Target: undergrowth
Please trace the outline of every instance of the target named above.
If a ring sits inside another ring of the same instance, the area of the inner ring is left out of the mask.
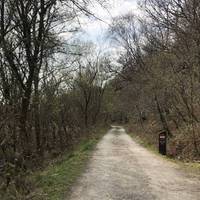
[[[32,193],[32,199],[37,200],[59,200],[64,199],[69,193],[71,187],[84,170],[91,153],[99,140],[106,131],[105,129],[100,129],[102,130],[98,130],[98,134],[94,134],[88,139],[83,140],[73,151],[69,153],[64,155],[61,160],[57,162],[52,164],[45,169],[41,171],[34,174],[32,178],[34,181],[37,189]]]

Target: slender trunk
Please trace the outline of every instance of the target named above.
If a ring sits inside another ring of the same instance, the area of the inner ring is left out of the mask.
[[[54,149],[56,145],[56,127],[54,125],[52,128],[52,135],[53,143],[52,141],[53,147]]]
[[[86,101],[85,110],[84,116],[86,117],[84,117],[85,119],[84,118],[85,122],[85,126],[87,129],[88,125],[88,103]]]
[[[87,129],[88,125],[88,115],[86,111],[85,116],[85,126]]]
[[[13,129],[12,137],[13,139],[13,151],[16,152],[17,150],[17,145],[16,147],[17,142],[16,131],[16,127],[14,124]]]
[[[155,100],[156,104],[160,119],[161,123],[162,123],[163,129],[167,131],[168,136],[172,137],[172,135],[169,129],[168,124],[166,120],[164,115],[163,114],[161,107],[158,100],[157,96],[155,94]]]
[[[27,129],[27,120],[28,112],[29,102],[29,98],[23,97],[21,107],[20,124],[20,140],[22,153],[25,159],[28,159],[29,155],[30,157],[29,141],[29,137]]]
[[[142,129],[143,129],[144,132],[146,132],[145,128],[143,124],[143,121],[141,116],[141,112],[138,105],[135,106],[135,107],[138,113],[139,119],[140,124]]]
[[[176,112],[178,115],[179,116],[180,116],[183,122],[186,123],[187,123],[187,121],[184,115],[178,107],[177,105],[176,107],[176,103],[173,103],[173,107],[175,108]]]
[[[191,113],[190,117],[191,119],[192,131],[193,143],[196,154],[199,156],[200,154],[198,146],[197,141],[195,130],[195,126],[194,117],[193,118],[194,114],[194,86],[193,73],[190,73],[190,77],[191,91],[190,96],[191,100],[190,98],[191,108]]]
[[[101,103],[102,105],[102,99],[104,94],[104,90],[99,92],[100,94],[98,96],[97,106],[95,114],[93,120],[93,124],[96,124],[98,116],[101,110],[101,105],[102,107]]]
[[[70,132],[67,131],[66,126],[67,125],[63,124],[63,130],[65,134],[66,139],[66,143],[68,146],[69,148],[71,146],[72,142],[72,138]]]
[[[39,155],[42,155],[41,142],[41,134],[40,119],[39,102],[39,97],[38,84],[39,82],[38,77],[35,77],[34,82],[34,94],[35,92],[34,97],[34,113],[35,129],[36,145],[36,149]]]
[[[63,141],[64,143],[63,138],[61,127],[59,127],[58,132],[59,139],[60,145],[60,150],[63,151],[64,149],[64,145]]]

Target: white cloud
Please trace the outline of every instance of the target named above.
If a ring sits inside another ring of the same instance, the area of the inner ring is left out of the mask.
[[[137,0],[108,0],[108,4],[106,8],[104,8],[98,4],[94,3],[90,6],[90,10],[94,13],[96,17],[100,19],[100,20],[96,19],[93,17],[84,17],[80,18],[80,22],[82,27],[82,32],[78,33],[76,37],[83,40],[93,41],[97,46],[98,48],[103,50],[103,51],[107,52],[109,51],[114,53],[112,54],[116,54],[117,51],[107,42],[106,41],[106,32],[108,28],[112,21],[112,17],[120,16],[130,12],[140,16],[141,12],[138,7]],[[63,34],[64,37],[70,36],[70,34],[67,35]]]
[[[138,7],[137,0],[110,0],[108,5],[107,8],[104,8],[96,3],[97,4],[93,4],[90,8],[97,18],[102,19],[100,20],[96,19],[92,18],[93,19],[83,18],[82,21],[83,22],[82,29],[83,29],[85,34],[80,34],[83,39],[87,40],[91,40],[99,45],[100,42],[100,46],[103,41],[104,41],[105,33],[107,29],[111,23],[112,18],[118,16],[131,12],[135,14],[135,15],[139,15],[142,13],[141,12]]]
[[[135,13],[136,15],[138,11],[137,1],[135,0],[118,0],[116,1],[115,1],[113,9],[111,10],[112,12],[112,16],[115,16],[113,17],[125,14],[128,12],[130,12],[130,11]]]

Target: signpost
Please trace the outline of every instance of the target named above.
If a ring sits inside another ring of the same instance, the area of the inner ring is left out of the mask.
[[[159,153],[163,155],[166,155],[166,150],[167,140],[167,136],[166,131],[161,131],[159,134]]]

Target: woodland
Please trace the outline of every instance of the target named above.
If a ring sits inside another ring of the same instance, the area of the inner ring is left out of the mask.
[[[90,17],[100,21],[90,9],[92,0],[1,0],[0,5],[0,180],[2,190],[12,185],[19,191],[26,172],[41,167],[46,160],[55,158],[64,152],[70,151],[83,138],[87,138],[92,130],[99,125],[104,126],[112,124],[125,124],[128,130],[136,133],[153,145],[157,145],[158,134],[159,130],[166,130],[168,137],[169,149],[168,154],[172,157],[189,161],[200,161],[200,155],[200,4],[199,0],[143,0],[138,2],[142,13],[140,17],[130,12],[124,15],[113,18],[106,33],[105,40],[115,47],[119,57],[114,60],[111,53],[100,50],[90,41],[82,41],[73,36],[80,32],[80,17]],[[94,1],[106,9],[108,1],[100,0]],[[60,37],[64,32],[68,37]]]

